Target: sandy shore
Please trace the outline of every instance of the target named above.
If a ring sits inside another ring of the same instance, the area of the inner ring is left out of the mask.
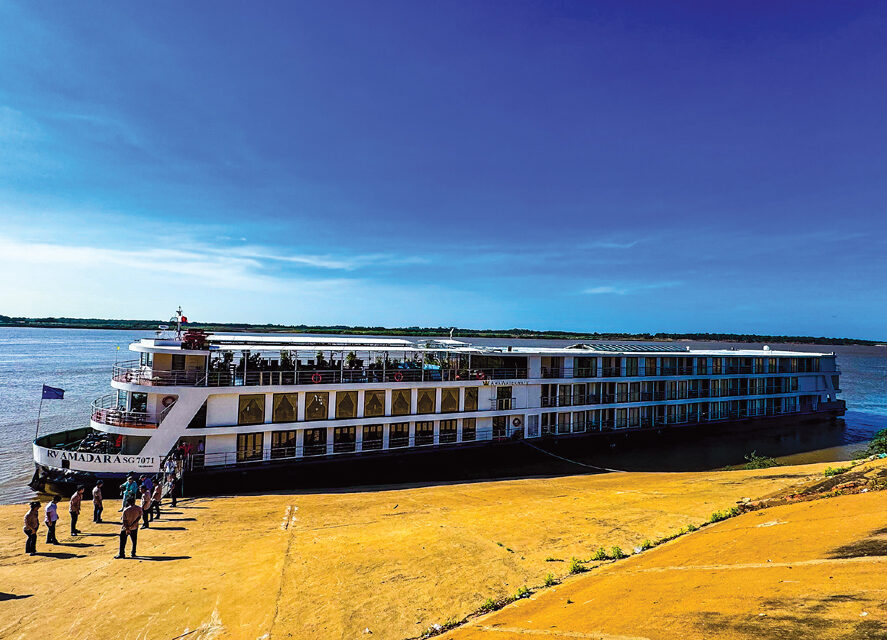
[[[417,637],[432,625],[467,616],[488,599],[510,594],[523,585],[541,585],[547,573],[566,576],[570,557],[589,558],[598,546],[632,549],[646,540],[670,536],[687,525],[704,523],[713,511],[728,508],[744,497],[756,498],[822,479],[823,464],[750,471],[694,473],[623,473],[347,491],[290,493],[186,500],[149,530],[140,532],[138,560],[116,560],[118,524],[94,525],[84,513],[81,537],[68,537],[66,505],[59,531],[60,546],[48,547],[40,534],[37,557],[23,556],[22,505],[0,506],[0,638],[148,638],[349,638],[360,637],[395,638]],[[644,587],[637,586],[634,595],[648,601]],[[859,522],[859,535],[870,525]],[[110,504],[105,515],[117,516]]]

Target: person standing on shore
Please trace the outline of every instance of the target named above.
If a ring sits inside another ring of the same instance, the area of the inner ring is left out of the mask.
[[[142,516],[142,511],[140,507],[136,506],[134,498],[129,498],[127,502],[121,518],[122,523],[120,535],[120,541],[119,554],[114,558],[119,559],[125,558],[125,549],[127,536],[131,539],[132,543],[131,548],[131,557],[136,557],[136,552],[138,529],[138,523]]]
[[[57,522],[59,518],[57,508],[57,504],[61,501],[61,496],[55,495],[45,509],[45,518],[44,522],[47,527],[47,531],[46,544],[59,544],[57,539],[55,530]]]
[[[176,498],[176,494],[178,483],[179,482],[177,477],[174,473],[170,478],[169,483],[169,490],[168,492],[171,498],[170,506],[175,509],[177,505]]]
[[[133,475],[131,474],[127,476],[126,481],[120,486],[122,498],[122,506],[120,510],[121,512],[125,509],[128,498],[132,498],[134,501],[137,494],[137,487]]]
[[[103,484],[103,480],[98,480],[92,492],[94,508],[94,523],[101,523],[102,521],[101,517],[103,509],[103,498],[101,488]]]
[[[152,521],[155,519],[159,520],[161,516],[160,512],[163,490],[162,482],[158,478],[158,480],[154,487],[152,498]]]
[[[38,501],[33,501],[29,503],[29,509],[24,518],[24,525],[23,530],[27,537],[25,549],[25,553],[32,555],[36,555],[37,532],[39,528],[39,509],[42,504]]]
[[[85,490],[85,487],[81,485],[77,489],[70,501],[69,508],[71,535],[75,536],[81,533],[76,527],[80,512],[83,494]]]
[[[142,528],[144,529],[149,528],[149,517],[151,514],[151,493],[147,487],[143,485],[142,489],[141,504],[141,508],[143,520]]]

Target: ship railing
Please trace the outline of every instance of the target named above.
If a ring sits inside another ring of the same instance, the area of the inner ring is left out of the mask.
[[[306,385],[317,384],[321,385],[340,384],[434,382],[452,382],[493,379],[527,379],[527,369],[501,368],[473,368],[469,369],[433,368],[367,368],[314,369],[251,371],[211,371],[206,381],[208,386],[221,387],[225,386]]]
[[[205,373],[202,369],[180,370],[159,370],[144,366],[133,366],[128,363],[113,365],[112,375],[113,381],[128,383],[143,386],[203,386],[206,381]]]
[[[128,411],[118,405],[119,400],[116,394],[108,394],[92,401],[91,421],[109,426],[131,428],[156,428],[158,424],[148,412]]]

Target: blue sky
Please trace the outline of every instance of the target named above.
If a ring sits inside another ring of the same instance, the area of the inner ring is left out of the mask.
[[[885,166],[887,97],[884,4],[855,2],[633,3],[220,2],[95,4],[0,3],[0,314],[164,318],[180,303],[193,320],[407,326],[521,327],[595,331],[723,331],[887,338],[887,233]]]

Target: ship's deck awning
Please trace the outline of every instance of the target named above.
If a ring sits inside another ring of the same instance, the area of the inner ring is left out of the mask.
[[[814,357],[833,356],[834,353],[780,350],[765,348],[749,349],[727,348],[694,348],[685,345],[661,343],[582,343],[560,346],[475,345],[454,339],[438,338],[411,340],[395,338],[370,338],[335,336],[295,336],[236,334],[209,334],[208,339],[209,350],[188,352],[196,355],[222,351],[278,352],[283,351],[308,352],[381,352],[410,354],[432,352],[448,352],[454,354],[474,354],[496,356],[597,357],[718,357],[741,358],[782,357]],[[143,339],[130,346],[133,351],[161,352],[181,352],[181,341],[168,339]]]

